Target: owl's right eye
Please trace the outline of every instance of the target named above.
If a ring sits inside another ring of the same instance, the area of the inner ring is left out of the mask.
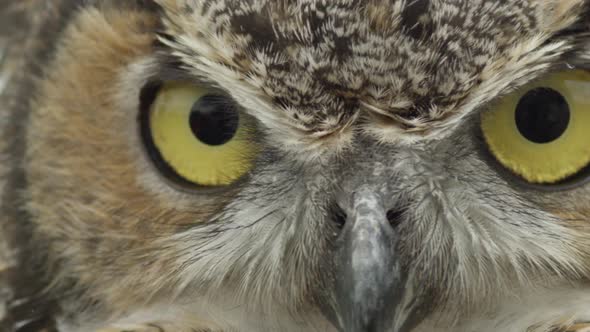
[[[481,127],[488,149],[501,165],[530,184],[538,186],[559,186],[573,183],[582,178],[587,178],[590,165],[590,103],[587,97],[589,92],[590,74],[587,70],[568,70],[553,74],[541,80],[532,83],[504,98],[490,111],[481,115]]]
[[[242,178],[251,168],[258,149],[254,136],[253,124],[242,114],[233,100],[227,96],[189,83],[172,82],[164,84],[154,89],[150,103],[142,112],[142,132],[149,154],[162,172],[175,180],[199,186],[227,186]]]

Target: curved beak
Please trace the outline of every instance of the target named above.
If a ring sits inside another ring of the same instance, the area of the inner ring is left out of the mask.
[[[397,250],[398,234],[390,224],[380,196],[368,189],[363,189],[354,193],[352,199],[352,212],[348,217],[340,239],[339,248],[336,254],[335,288],[333,292],[334,303],[331,314],[332,320],[341,332],[361,332],[386,331],[403,332],[408,329],[407,322],[412,314],[403,308],[407,274],[403,271]]]

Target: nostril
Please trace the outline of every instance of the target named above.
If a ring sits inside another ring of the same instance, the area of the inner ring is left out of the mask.
[[[386,216],[390,224],[393,228],[397,228],[401,223],[403,218],[404,212],[402,209],[392,209],[388,211],[387,212]]]
[[[344,228],[345,224],[346,224],[347,216],[346,212],[338,205],[337,204],[333,204],[330,209],[330,215],[331,219],[338,228],[340,229]]]

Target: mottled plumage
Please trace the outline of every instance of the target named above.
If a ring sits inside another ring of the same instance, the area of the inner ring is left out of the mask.
[[[385,307],[383,317],[367,323],[366,331],[418,332],[445,331],[486,332],[583,332],[590,319],[590,187],[582,182],[561,192],[523,186],[500,170],[483,150],[478,115],[492,108],[497,99],[546,74],[570,68],[590,69],[590,4],[584,0],[144,0],[122,1],[29,0],[0,5],[0,178],[2,216],[0,220],[0,299],[9,298],[3,325],[38,324],[64,331],[299,331],[359,331],[343,303],[364,299],[386,302],[358,304],[359,313]],[[256,124],[256,139],[260,152],[249,175],[238,184],[213,190],[180,188],[166,180],[153,164],[142,141],[139,115],[148,90],[156,83],[177,80],[217,89],[231,98]],[[360,261],[346,261],[347,240],[374,231],[394,240],[360,255]],[[387,284],[389,279],[398,282],[387,297],[354,286]],[[345,278],[362,270],[369,281]]]

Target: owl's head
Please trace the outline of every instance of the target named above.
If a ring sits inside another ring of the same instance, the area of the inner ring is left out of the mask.
[[[174,331],[515,331],[547,331],[590,320],[590,208],[588,179],[590,160],[590,10],[584,0],[463,1],[443,0],[228,0],[63,1],[24,1],[31,9],[31,34],[17,60],[11,85],[7,87],[2,146],[6,162],[5,215],[19,233],[32,236],[25,257],[32,258],[48,288],[44,295],[56,302],[58,324],[65,331],[88,331],[109,327],[128,329],[151,326]]]

